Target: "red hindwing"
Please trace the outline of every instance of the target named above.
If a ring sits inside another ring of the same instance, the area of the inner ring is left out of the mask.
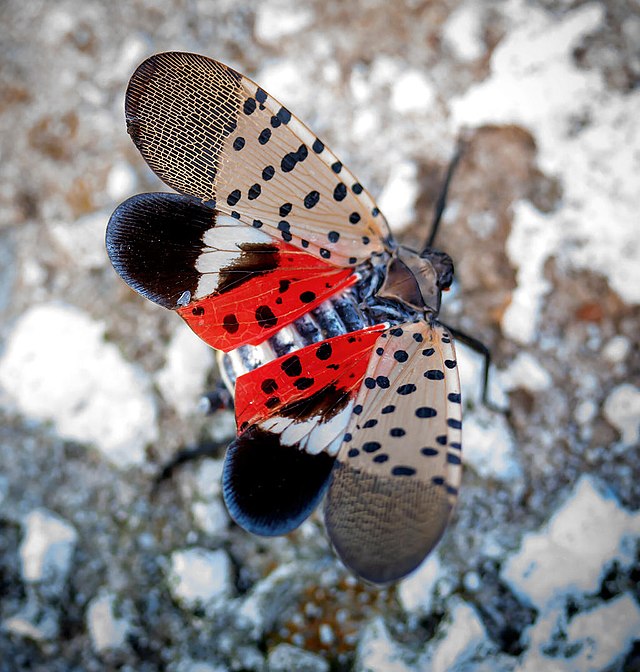
[[[226,352],[242,345],[256,345],[265,341],[280,329],[314,308],[332,295],[356,283],[357,277],[351,269],[342,269],[329,265],[313,256],[305,254],[286,244],[273,242],[279,251],[277,268],[266,272],[256,269],[249,271],[238,268],[238,273],[245,276],[244,281],[227,291],[217,292],[199,300],[194,300],[177,311],[198,336],[213,347]]]
[[[332,338],[311,345],[276,359],[238,378],[235,391],[236,418],[239,431],[279,413],[285,407],[291,410],[295,403],[308,401],[319,393],[324,393],[332,385],[337,389],[355,395],[359,390],[369,362],[369,354],[380,334],[387,327],[384,323]]]

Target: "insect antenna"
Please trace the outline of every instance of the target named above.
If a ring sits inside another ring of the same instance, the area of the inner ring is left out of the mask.
[[[444,181],[437,199],[429,236],[422,252],[431,249],[438,231],[442,216],[447,204],[447,198],[449,189],[453,176],[465,149],[465,142],[461,138],[458,142],[455,153],[448,166]]]

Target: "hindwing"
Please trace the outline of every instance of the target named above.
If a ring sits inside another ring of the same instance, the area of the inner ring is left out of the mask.
[[[362,384],[372,348],[385,325],[378,325],[332,338],[283,356],[239,377],[236,383],[236,417],[239,435],[227,450],[223,478],[223,490],[226,504],[233,518],[248,531],[269,536],[287,533],[302,523],[316,506],[325,489],[335,458],[351,416],[355,397]]]
[[[333,266],[255,228],[246,226],[234,218],[220,213],[194,198],[179,194],[155,193],[134,196],[119,206],[113,214],[107,228],[107,250],[115,269],[133,289],[164,307],[176,310],[200,337],[215,348],[227,351],[242,345],[261,343],[283,327],[315,307],[330,296],[353,284],[358,277],[350,269]]]

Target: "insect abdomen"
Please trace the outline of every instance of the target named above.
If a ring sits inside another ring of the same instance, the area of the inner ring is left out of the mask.
[[[220,353],[220,365],[226,385],[233,391],[237,377],[255,369],[276,358],[312,344],[330,338],[362,329],[373,324],[368,312],[361,309],[357,290],[347,289],[322,303],[311,311],[279,331],[265,342],[257,346],[242,346],[226,353]]]

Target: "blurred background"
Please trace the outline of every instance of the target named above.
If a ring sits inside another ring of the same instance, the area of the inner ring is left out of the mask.
[[[0,670],[168,670],[180,672],[262,671],[640,670],[640,454],[640,372],[638,346],[640,327],[640,5],[636,0],[444,1],[144,0],[103,3],[96,0],[2,1],[0,11]],[[197,413],[198,397],[218,380],[214,356],[175,315],[138,297],[115,275],[104,250],[104,230],[112,209],[133,193],[165,189],[142,161],[125,131],[123,100],[129,76],[145,57],[163,50],[189,50],[219,59],[252,78],[309,125],[375,196],[399,240],[411,246],[424,239],[445,171],[462,132],[469,142],[455,177],[438,242],[454,258],[457,282],[445,299],[442,319],[488,344],[493,356],[491,397],[509,413],[495,413],[480,405],[481,361],[462,346],[458,347],[465,397],[465,469],[459,505],[442,543],[415,575],[383,591],[358,582],[334,559],[317,514],[287,538],[259,539],[232,525],[221,502],[219,480],[223,454],[191,463],[154,491],[161,465],[183,446],[228,442],[235,432],[232,413],[206,418]]]

